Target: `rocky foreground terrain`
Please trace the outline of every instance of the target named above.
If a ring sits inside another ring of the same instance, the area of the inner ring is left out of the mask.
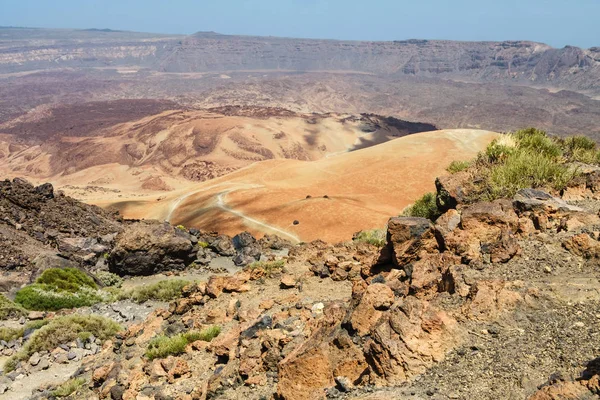
[[[194,270],[200,278],[186,285],[168,305],[152,304],[142,307],[117,302],[92,306],[92,311],[111,318],[127,309],[140,316],[119,319],[120,327],[106,330],[29,354],[28,334],[2,345],[4,355],[14,357],[0,380],[4,398],[220,399],[452,399],[593,399],[600,394],[598,351],[600,228],[600,168],[586,165],[582,176],[561,192],[521,189],[514,197],[485,202],[470,202],[465,197],[469,182],[461,172],[437,179],[437,199],[443,213],[435,222],[417,217],[391,217],[384,240],[330,244],[318,241],[293,245],[272,235],[257,240],[246,232],[232,237],[149,221],[127,221],[54,192],[50,185],[35,187],[22,180],[1,183],[3,290],[10,296],[19,285],[36,278],[44,268],[69,265],[96,277],[106,270],[127,278],[138,274],[152,280],[157,272],[184,276]],[[62,321],[89,313],[85,307],[73,311],[31,312],[15,317],[33,332],[36,320]],[[42,379],[46,373],[59,370],[54,379]],[[35,340],[51,328],[37,328]],[[4,326],[20,325],[8,317]]]

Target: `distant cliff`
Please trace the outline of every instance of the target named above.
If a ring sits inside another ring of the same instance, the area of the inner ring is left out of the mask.
[[[141,33],[92,30],[82,31],[0,28],[0,73],[64,67],[104,67],[135,66],[163,72],[204,72],[274,70],[311,71],[349,71],[397,77],[406,76],[434,76],[472,82],[502,82],[572,90],[590,94],[600,94],[600,47],[585,49],[568,46],[559,50],[544,44],[524,41],[498,42],[468,42],[413,40],[386,42],[344,41],[220,35],[212,32],[203,32],[188,36],[142,34]]]

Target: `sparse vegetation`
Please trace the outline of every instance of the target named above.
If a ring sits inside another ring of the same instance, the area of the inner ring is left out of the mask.
[[[190,343],[200,340],[209,342],[220,334],[221,330],[220,326],[212,326],[200,331],[189,331],[170,337],[162,335],[154,338],[149,342],[146,355],[150,360],[157,358],[164,358],[170,355],[176,355],[184,353],[186,346]]]
[[[11,301],[7,298],[4,295],[0,294],[0,320],[4,320],[14,318],[14,319],[19,318],[26,315],[27,311],[21,306]]]
[[[48,310],[54,311],[66,308],[73,308],[87,306],[100,302],[108,300],[111,296],[109,294],[98,290],[93,280],[83,272],[74,268],[50,268],[44,272],[36,281],[36,283],[29,285],[18,291],[15,297],[15,302],[29,310],[39,310],[43,311]]]
[[[469,161],[452,161],[448,167],[447,166],[447,171],[452,174],[457,173],[463,171],[467,169],[471,166],[471,162]]]
[[[21,349],[6,362],[4,366],[5,373],[9,372],[15,368],[18,362],[29,358],[33,353],[41,351],[51,351],[60,345],[75,340],[82,332],[88,332],[101,340],[105,340],[113,336],[121,329],[120,325],[110,319],[95,315],[83,315],[73,314],[68,316],[58,317],[50,321],[47,325],[43,326],[34,332]]]
[[[96,277],[104,286],[109,287],[113,287],[120,288],[125,280],[116,274],[110,272],[104,271],[99,271],[96,275]]]
[[[209,243],[201,241],[199,241],[198,244],[199,247],[205,248],[209,247]]]
[[[276,273],[281,271],[285,265],[285,261],[281,259],[280,260],[268,261],[265,262],[259,261],[254,262],[245,267],[250,270],[260,269],[264,271],[267,276],[271,277]]]
[[[436,197],[435,193],[428,192],[424,195],[413,204],[405,209],[401,215],[405,216],[426,218],[433,221],[438,218],[441,214],[436,203]]]
[[[183,231],[187,231],[185,227],[186,226],[181,225],[177,225],[176,228]]]
[[[25,324],[24,326],[16,328],[0,327],[0,340],[5,340],[3,341],[9,342],[10,340],[17,339],[24,336],[25,332],[31,330],[36,330],[48,324],[49,320],[39,320],[35,321],[31,321]]]
[[[86,382],[85,378],[80,377],[76,377],[78,378],[71,379],[58,386],[52,393],[56,397],[66,397],[78,391]]]
[[[353,240],[356,242],[368,243],[374,245],[378,247],[383,247],[386,243],[386,229],[372,229],[370,230],[364,230],[359,232],[355,236]]]
[[[133,289],[121,294],[119,297],[122,299],[130,299],[138,303],[142,303],[150,300],[163,301],[169,301],[181,297],[183,288],[193,282],[185,280],[173,279],[169,280],[164,280],[147,286],[143,286]]]
[[[564,139],[549,137],[545,131],[532,128],[528,128],[504,135],[493,141],[469,168],[477,178],[473,186],[470,201],[491,200],[503,197],[511,197],[520,189],[531,187],[536,188],[540,187],[558,190],[564,189],[570,181],[576,178],[579,174],[578,169],[569,164],[575,162],[581,162],[589,164],[600,164],[600,154],[594,141],[582,136],[575,136]]]

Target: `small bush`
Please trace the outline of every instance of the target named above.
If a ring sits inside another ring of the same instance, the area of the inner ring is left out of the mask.
[[[200,331],[189,331],[182,334],[188,342],[191,343],[199,340],[209,342],[211,341],[221,333],[221,329],[220,326],[213,325]]]
[[[563,140],[563,145],[566,150],[574,151],[578,149],[581,150],[596,150],[596,142],[589,138],[584,136],[573,136],[567,138]]]
[[[86,382],[85,378],[79,377],[77,378],[71,379],[58,386],[52,393],[56,397],[66,397],[78,391]]]
[[[27,323],[22,327],[14,328],[4,327],[0,327],[0,339],[8,342],[14,339],[17,339],[24,336],[25,332],[31,329],[36,330],[48,324],[49,320],[37,320],[35,321],[31,321]]]
[[[597,164],[600,157],[600,153],[593,149],[574,148],[568,156],[568,160],[572,162],[579,162],[587,164]]]
[[[170,280],[165,280],[146,286],[139,287],[131,290],[121,295],[120,297],[130,299],[138,303],[142,303],[149,300],[162,301],[168,301],[182,297],[182,291],[184,287],[192,283],[191,281],[174,279]]]
[[[187,231],[185,227],[186,226],[181,225],[177,225],[176,228],[183,231]]]
[[[91,289],[86,286],[75,292],[57,290],[55,286],[36,283],[25,287],[16,293],[15,301],[28,310],[49,311],[55,311],[67,308],[75,308],[89,306],[110,299],[110,295],[97,290]]]
[[[490,163],[496,163],[504,161],[508,157],[515,151],[515,148],[504,144],[499,143],[497,140],[493,140],[487,147],[485,151],[486,156],[487,160],[486,161]]]
[[[43,272],[34,284],[25,287],[17,292],[14,301],[29,310],[38,310],[43,311],[47,310],[54,311],[66,308],[73,308],[87,306],[111,299],[109,294],[98,290],[94,280],[83,272],[74,268],[50,268]]]
[[[515,131],[512,135],[517,139],[519,149],[528,150],[534,153],[545,156],[549,158],[557,158],[562,155],[562,151],[561,147],[557,141],[547,136],[546,132],[544,131],[532,128]]]
[[[404,216],[427,218],[433,221],[438,218],[441,214],[437,206],[436,201],[436,195],[433,193],[426,193],[423,197],[415,201],[415,203],[404,210],[402,214]]]
[[[246,268],[250,270],[260,269],[264,270],[267,276],[271,276],[277,272],[281,271],[285,265],[285,261],[281,259],[282,260],[269,261],[265,262],[257,261],[249,264]]]
[[[209,247],[210,244],[207,242],[199,241],[198,244],[199,247],[205,248]]]
[[[355,236],[353,240],[356,242],[368,243],[374,245],[378,247],[383,247],[386,243],[386,230],[382,229],[373,229],[371,230],[366,230],[358,232]]]
[[[110,272],[104,271],[99,271],[96,275],[96,277],[104,286],[109,287],[113,287],[120,288],[125,280],[116,274]]]
[[[570,180],[572,180],[577,175],[577,171],[555,161],[542,153],[520,150],[502,164],[494,167],[490,172],[489,181],[491,195],[491,199],[503,197],[512,197],[519,190],[525,188],[532,188],[550,186],[557,190],[564,189]]]
[[[7,373],[14,369],[19,361],[28,359],[33,353],[41,351],[51,351],[60,345],[66,343],[76,340],[79,334],[83,332],[88,332],[101,340],[105,340],[113,336],[121,329],[120,325],[108,318],[101,317],[96,315],[83,315],[73,314],[68,316],[58,317],[52,320],[46,325],[35,331],[25,343],[19,352],[11,357],[4,365],[4,372]]]
[[[92,289],[98,289],[93,279],[81,271],[75,268],[49,268],[43,272],[41,276],[36,281],[36,283],[50,285],[56,287],[57,289],[72,292],[76,292],[83,287],[88,287]]]
[[[447,166],[447,171],[452,174],[460,172],[468,169],[472,164],[470,161],[452,161],[448,167]]]
[[[23,307],[19,305],[14,303],[4,296],[5,295],[0,294],[0,320],[17,319],[23,316],[27,315],[27,311]]]
[[[154,338],[149,342],[146,355],[150,360],[157,358],[164,358],[170,355],[178,355],[184,353],[185,349],[188,344],[198,340],[206,341],[210,341],[221,333],[221,329],[217,326],[212,326],[201,331],[190,331],[170,337],[162,335]]]

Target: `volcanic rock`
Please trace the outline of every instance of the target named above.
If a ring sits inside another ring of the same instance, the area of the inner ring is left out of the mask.
[[[149,222],[145,221],[132,224],[128,226],[117,236],[115,246],[109,257],[109,266],[111,271],[120,275],[148,275],[163,271],[183,269],[196,259],[190,239],[186,237],[177,229],[167,223]]]

